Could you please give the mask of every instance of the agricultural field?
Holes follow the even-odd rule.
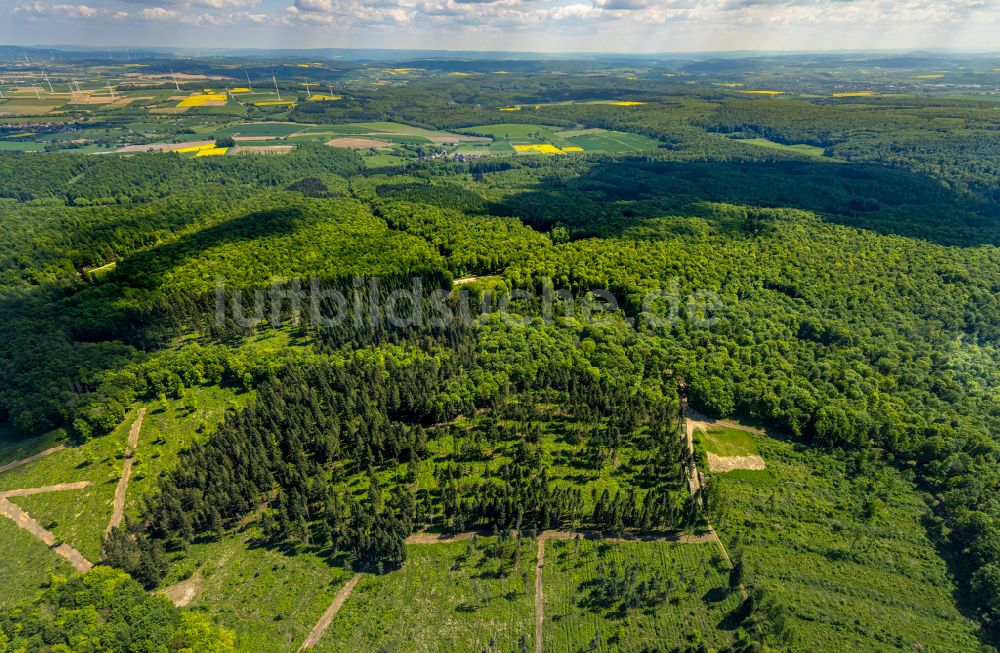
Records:
[[[703,642],[714,649],[731,643],[740,621],[738,613],[743,598],[728,589],[728,568],[713,543],[686,544],[643,542],[602,542],[590,540],[553,540],[546,543],[544,573],[544,651],[571,653],[582,650],[640,652],[662,647],[667,650]],[[611,587],[624,582],[624,587]]]
[[[384,574],[365,574],[315,649],[319,653],[344,653],[357,651],[404,650],[427,653],[445,650],[466,653],[478,653],[484,650],[509,651],[518,650],[522,642],[534,643],[534,601],[536,540],[486,537],[457,543],[408,545],[408,558],[400,570]]]
[[[567,130],[543,125],[525,124],[495,124],[464,128],[457,131],[464,133],[491,137],[498,143],[508,143],[516,152],[527,153],[555,154],[583,152],[626,153],[654,149],[659,146],[659,142],[644,136],[597,128]]]

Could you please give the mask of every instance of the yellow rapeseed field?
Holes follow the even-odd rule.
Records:
[[[511,145],[518,153],[535,152],[545,154],[564,154],[564,151],[550,144],[544,144]]]
[[[274,100],[272,101],[263,101],[254,103],[255,106],[264,106],[287,105],[294,105],[295,103],[294,101],[280,100],[282,101]]]
[[[647,102],[633,101],[614,101],[609,104],[616,106],[634,106],[643,105]]]
[[[308,101],[333,101],[340,100],[342,96],[338,96],[326,94],[313,94],[308,97]]]
[[[771,96],[784,94],[784,92],[772,90],[745,90],[740,92],[748,94],[765,95]]]
[[[520,111],[522,107],[518,106],[515,106],[511,107],[503,107],[499,110],[501,111]]]
[[[869,97],[877,95],[874,91],[857,91],[855,92],[847,92],[835,93],[831,96],[835,98],[860,97]]]
[[[221,93],[209,93],[205,94],[193,95],[185,98],[176,105],[178,107],[196,107],[203,106],[208,102],[226,102],[227,96]]]
[[[562,148],[563,153],[564,152],[583,152],[584,150],[585,149],[581,147],[571,146],[570,147],[566,147]]]
[[[197,157],[210,156],[217,156],[226,154],[229,148],[227,147],[209,147],[200,150],[193,156]]]
[[[177,153],[192,153],[214,148],[214,144],[207,144],[203,145],[198,145],[176,149],[170,151]]]
[[[231,93],[249,93],[252,91],[248,88],[244,87],[238,87],[230,90]]]

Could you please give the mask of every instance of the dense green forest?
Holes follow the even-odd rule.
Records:
[[[33,605],[0,615],[0,644],[15,650],[105,650],[111,632],[157,641],[169,651],[232,650],[232,639],[197,612],[179,611],[140,590],[159,588],[190,547],[219,540],[256,521],[261,548],[315,554],[333,566],[383,575],[406,562],[408,536],[426,531],[502,533],[519,544],[495,546],[501,577],[516,576],[522,537],[547,530],[596,531],[618,538],[700,532],[725,504],[719,484],[709,481],[690,494],[686,480],[695,462],[683,441],[682,397],[708,416],[755,421],[806,446],[885,464],[932,498],[927,524],[987,645],[1000,629],[1000,151],[996,110],[928,98],[762,99],[660,79],[645,83],[561,74],[516,74],[346,89],[344,102],[300,103],[282,117],[310,125],[390,120],[428,129],[456,129],[501,123],[618,131],[652,138],[658,146],[640,153],[480,158],[412,157],[387,168],[368,168],[356,152],[305,142],[286,155],[189,159],[158,153],[118,156],[0,154],[0,408],[3,438],[20,441],[61,428],[73,444],[111,436],[135,406],[184,400],[194,388],[213,386],[251,391],[254,399],[225,414],[155,477],[154,490],[104,542],[103,561],[133,577],[104,569],[50,584]],[[797,640],[784,608],[734,566],[731,590],[747,585],[730,650],[811,650],[821,644]],[[335,326],[301,321],[290,298],[259,300],[259,324],[237,319],[277,281],[286,289],[293,280],[344,293],[350,317]],[[416,280],[425,293],[407,309],[446,319],[393,326],[382,306]],[[602,576],[609,606],[666,593],[614,576]],[[745,143],[757,139],[822,147],[821,157]],[[64,612],[89,615],[86,644],[69,627]],[[606,97],[627,97],[640,105],[586,104]],[[116,600],[134,607],[132,622],[111,609]],[[290,345],[267,348],[259,340],[280,334]]]

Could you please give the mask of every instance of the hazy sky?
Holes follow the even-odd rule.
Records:
[[[0,0],[0,43],[228,47],[348,47],[646,52],[755,49],[892,49],[943,48],[1000,50],[1000,0],[375,0],[371,2],[356,0],[87,0],[81,5],[72,0]]]

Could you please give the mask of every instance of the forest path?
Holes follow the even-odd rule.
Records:
[[[29,463],[57,452],[65,448],[67,446],[63,444],[48,449],[38,453],[19,460],[8,463],[0,467],[0,474],[15,468]]]
[[[544,534],[538,538],[538,543],[536,563],[535,594],[535,649],[536,653],[542,653],[543,641],[544,604],[543,581],[544,556],[545,540]]]
[[[574,531],[558,530],[547,530],[537,535],[539,539],[547,539],[570,540],[579,537],[586,540],[601,540],[612,543],[631,542],[666,542],[688,544],[702,543],[712,541],[710,534],[671,533],[667,534],[626,534],[619,536],[605,536],[602,531],[590,529],[583,529]],[[485,537],[498,536],[496,532],[485,530],[447,534],[441,534],[425,532],[414,533],[406,539],[406,544],[444,544],[467,541],[475,537]]]
[[[73,482],[33,488],[17,489],[0,492],[0,498],[19,497],[58,491],[83,489],[91,485],[90,481]]]
[[[25,496],[46,491],[54,491],[66,489],[79,489],[79,484],[65,484],[43,488],[36,488],[29,490],[16,490],[0,495],[0,514],[14,521],[16,525],[27,531],[45,544],[56,553],[68,561],[77,571],[86,572],[94,565],[77,550],[65,543],[56,544],[57,540],[55,535],[43,527],[25,511],[8,500],[6,496]],[[85,487],[90,482],[83,482]]]
[[[130,431],[124,457],[123,471],[115,491],[112,515],[105,532],[109,532],[114,528],[119,527],[122,522],[127,489],[131,474],[135,450],[137,446],[140,431],[147,407],[141,407]]]
[[[299,653],[316,645],[330,624],[337,613],[349,597],[362,576],[362,573],[358,572],[338,592],[330,605],[310,632],[296,652]]]

